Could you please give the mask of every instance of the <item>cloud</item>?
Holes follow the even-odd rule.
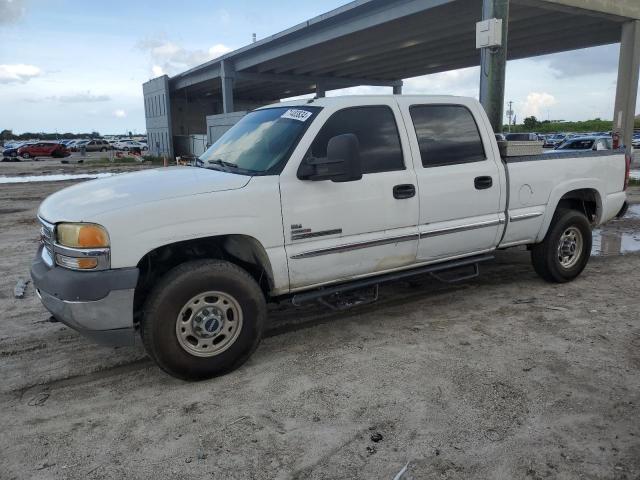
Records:
[[[594,48],[571,51],[537,58],[536,61],[546,63],[553,72],[556,78],[567,78],[585,76],[599,74],[614,74],[617,72],[619,55],[619,44],[613,44]]]
[[[541,117],[543,113],[543,109],[551,107],[557,104],[557,102],[554,96],[548,93],[532,92],[527,95],[527,99],[522,109],[525,116],[532,116]]]
[[[81,93],[69,95],[64,95],[52,98],[63,103],[87,103],[102,102],[109,101],[111,98],[107,95],[94,95],[88,91],[85,93]]]
[[[403,93],[410,94],[452,95],[473,97],[477,98],[479,93],[479,67],[468,68],[443,72],[434,74],[410,78],[404,81],[403,89]]]
[[[213,59],[221,56],[231,51],[232,49],[223,44],[216,44],[212,46],[211,46],[208,51],[209,52],[209,56]]]
[[[51,102],[70,103],[68,104],[77,103],[91,103],[106,102],[111,100],[111,96],[103,94],[97,95],[88,91],[84,92],[62,95],[54,95],[43,97],[33,97],[33,96],[24,98],[23,101],[31,103]]]
[[[17,83],[25,83],[31,79],[42,75],[42,70],[38,67],[33,65],[19,64],[0,64],[0,84]]]
[[[172,75],[188,69],[218,57],[232,50],[230,47],[220,43],[212,45],[208,50],[196,49],[187,49],[169,40],[161,38],[152,38],[138,42],[137,48],[148,53],[152,64],[151,71],[154,77],[164,74]]]
[[[24,15],[26,11],[27,0],[0,0],[0,25],[5,24],[9,24],[14,23],[21,19]]]
[[[127,115],[126,111],[121,109],[116,109],[118,110],[113,111],[113,116],[115,116],[117,118],[125,118]]]

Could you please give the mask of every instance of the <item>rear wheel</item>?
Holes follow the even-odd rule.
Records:
[[[244,270],[231,263],[217,260],[198,260],[180,265],[166,274],[152,292],[146,302],[141,327],[141,333],[144,345],[148,353],[164,371],[176,377],[188,380],[206,379],[231,371],[243,364],[258,346],[266,319],[266,304],[264,296],[256,281]]]
[[[532,264],[535,270],[542,278],[550,282],[561,283],[570,281],[577,277],[585,267],[590,257],[592,242],[591,225],[584,214],[575,210],[559,209],[554,216],[553,220],[543,242],[534,246],[531,251]]]
[[[107,150],[108,149],[104,147],[99,150],[102,152],[106,152]]]

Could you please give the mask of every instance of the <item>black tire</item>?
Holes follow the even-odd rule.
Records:
[[[107,150],[107,148],[104,148],[104,147],[100,149],[100,152],[106,152]]]
[[[143,343],[147,352],[160,368],[171,375],[186,380],[202,380],[227,373],[241,366],[251,355],[260,343],[267,315],[265,298],[257,282],[244,270],[229,262],[217,260],[198,260],[184,263],[174,268],[164,276],[153,289],[146,301],[140,327]],[[214,356],[200,357],[187,351],[180,343],[178,336],[178,318],[184,307],[196,296],[211,291],[220,292],[233,298],[240,307],[241,323],[237,335],[224,350]],[[192,313],[191,318],[197,317]]]
[[[27,152],[25,152],[21,154],[21,157],[24,159],[29,159],[31,157],[29,153]]]
[[[534,269],[538,275],[548,282],[563,283],[573,280],[581,273],[587,264],[590,257],[592,245],[592,237],[591,226],[585,215],[577,210],[563,209],[557,209],[548,231],[542,243],[534,245],[531,250],[531,258]],[[565,266],[561,263],[559,246],[563,235],[572,229],[577,230],[581,235],[582,244],[580,252],[570,264]]]

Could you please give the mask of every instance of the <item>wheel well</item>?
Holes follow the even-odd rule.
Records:
[[[597,191],[593,189],[578,189],[566,193],[561,198],[557,206],[556,210],[563,208],[571,209],[579,211],[585,214],[588,220],[593,224],[597,223],[597,220],[601,211],[601,204],[599,195]]]
[[[134,299],[134,319],[138,321],[145,301],[152,288],[163,275],[176,266],[187,261],[199,259],[219,259],[231,262],[246,270],[257,282],[266,298],[273,287],[273,277],[270,262],[264,248],[255,238],[244,235],[223,235],[225,236],[208,237],[174,243],[159,247],[149,252],[139,261],[137,266],[140,272],[138,283],[136,287]]]

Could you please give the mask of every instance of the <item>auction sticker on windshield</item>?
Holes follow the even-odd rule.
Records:
[[[300,121],[305,122],[312,114],[312,112],[304,110],[294,109],[288,109],[285,113],[281,115],[281,118],[286,118]]]

